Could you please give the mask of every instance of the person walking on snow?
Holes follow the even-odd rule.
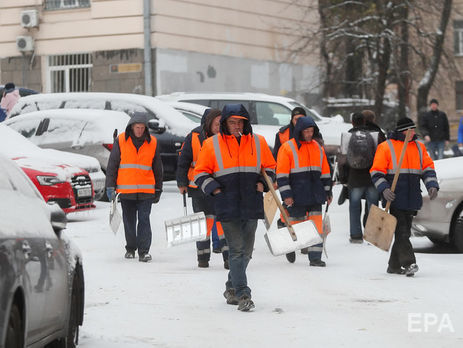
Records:
[[[430,104],[430,111],[427,112],[420,118],[419,127],[431,157],[434,160],[443,159],[445,147],[449,144],[450,136],[448,119],[446,114],[438,109],[438,103],[437,99],[431,99]]]
[[[294,132],[294,138],[283,144],[279,151],[277,161],[277,181],[280,193],[292,224],[309,220],[313,221],[319,233],[322,234],[322,203],[330,204],[332,200],[330,169],[325,152],[320,144],[312,139],[319,134],[319,129],[311,117],[303,117],[297,120]],[[323,267],[327,265],[321,260],[323,244],[321,243],[308,248],[308,256],[311,266]],[[287,255],[288,261],[294,262],[295,258],[294,252]]]
[[[252,256],[258,219],[264,219],[263,198],[263,192],[266,186],[265,181],[261,174],[262,168],[274,180],[276,162],[263,136],[253,134],[249,115],[243,104],[228,104],[223,107],[219,133],[205,140],[195,168],[195,183],[206,195],[213,196],[215,211],[217,219],[222,225],[229,249],[229,264],[230,268],[224,294],[227,304],[238,305],[238,310],[249,311],[255,307],[251,297],[251,290],[248,284],[246,270]]]
[[[207,229],[207,239],[196,242],[198,263],[198,267],[203,268],[209,267],[210,255],[211,255],[210,238],[215,224],[219,241],[218,250],[222,253],[225,269],[229,269],[228,252],[228,248],[221,224],[215,221],[214,205],[211,197],[206,196],[194,183],[194,172],[200,151],[205,139],[218,133],[220,128],[221,111],[217,109],[206,109],[202,118],[201,125],[197,127],[187,135],[183,144],[178,160],[176,177],[177,181],[177,185],[181,194],[188,194],[192,199],[192,203],[194,212],[204,212],[206,217]]]
[[[149,134],[148,127],[148,114],[143,112],[135,112],[127,124],[126,130],[117,137],[114,143],[108,162],[106,177],[107,197],[111,200],[115,198],[117,191],[120,195],[126,242],[126,249],[125,258],[130,259],[135,258],[135,251],[138,250],[139,262],[146,262],[151,261],[150,249],[152,238],[150,219],[151,208],[153,203],[158,203],[162,192],[163,170],[157,139]]]
[[[419,270],[410,240],[412,220],[422,205],[422,198],[419,179],[423,180],[431,200],[437,197],[439,187],[434,168],[434,164],[424,145],[416,140],[415,125],[411,119],[405,117],[397,121],[396,130],[389,135],[389,139],[378,146],[370,172],[373,182],[383,198],[383,207],[387,201],[391,201],[390,213],[397,218],[394,242],[392,247],[388,264],[387,273],[396,274],[404,274],[411,277]],[[412,133],[411,139],[407,146],[397,183],[395,191],[391,192],[391,186],[405,140],[406,132],[410,129]]]

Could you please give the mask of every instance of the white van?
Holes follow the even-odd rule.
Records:
[[[296,101],[290,98],[257,93],[193,93],[177,92],[172,94],[156,96],[156,99],[168,102],[184,102],[200,104],[208,107],[222,109],[225,104],[243,104],[248,111],[250,115],[253,128],[259,134],[264,135],[269,145],[273,148],[275,135],[281,127],[289,124],[291,117],[291,111],[296,107],[301,107],[305,109],[308,116],[313,118],[320,130],[324,139],[326,152],[331,155],[337,153],[341,140],[341,134],[348,131],[352,126],[344,121],[340,115],[331,118],[322,116],[315,111]]]

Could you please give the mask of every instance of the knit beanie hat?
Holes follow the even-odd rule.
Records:
[[[292,110],[291,115],[291,120],[293,120],[294,116],[298,115],[302,115],[307,116],[306,111],[305,112],[304,108],[300,107],[296,107]]]
[[[403,131],[416,128],[416,126],[414,122],[409,118],[406,117],[402,118],[397,121],[396,130],[400,132]]]

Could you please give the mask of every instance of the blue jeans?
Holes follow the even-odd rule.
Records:
[[[374,185],[361,187],[349,188],[349,208],[350,230],[350,234],[351,238],[362,238],[363,236],[361,224],[361,200],[364,195],[366,197],[368,209],[364,212],[368,215],[368,211],[371,204],[378,205],[379,194]]]
[[[427,145],[427,149],[429,153],[431,158],[434,160],[443,159],[443,155],[445,147],[445,141],[430,141]]]
[[[138,254],[142,255],[149,252],[152,238],[152,233],[150,223],[150,215],[152,203],[152,199],[140,200],[121,199],[122,212],[126,242],[126,251],[134,251],[138,249]],[[137,214],[138,216],[138,225],[137,222]]]
[[[251,290],[247,284],[247,280],[246,271],[248,264],[251,259],[254,245],[256,228],[257,228],[257,219],[244,220],[236,219],[225,222],[221,222],[229,249],[229,265],[230,269],[228,275],[228,279],[226,283],[226,289],[231,289],[232,287],[235,291],[235,295],[239,298],[244,295],[251,296]]]

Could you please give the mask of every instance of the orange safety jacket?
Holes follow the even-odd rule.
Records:
[[[205,140],[195,168],[195,182],[206,195],[211,195],[215,189],[220,188],[222,192],[214,196],[215,213],[218,221],[224,221],[232,219],[260,219],[264,218],[262,193],[257,191],[257,182],[265,183],[261,175],[261,168],[264,168],[270,177],[274,178],[275,174],[274,169],[276,164],[272,154],[264,138],[260,135],[250,134],[241,135],[240,142],[232,135],[218,134]]]
[[[155,178],[152,166],[154,157],[156,152],[157,142],[156,138],[152,136],[150,142],[145,141],[141,147],[137,150],[132,141],[131,137],[125,138],[125,133],[121,133],[118,138],[121,155],[120,163],[118,171],[116,191],[123,194],[130,193],[155,193]]]
[[[188,171],[188,176],[189,184],[188,186],[192,188],[197,188],[197,186],[194,182],[194,175],[196,163],[202,146],[199,137],[199,133],[194,132],[193,131],[191,140],[192,156],[192,162],[190,163],[190,167]]]
[[[320,144],[314,140],[307,142],[301,141],[299,147],[296,139],[293,138],[282,145],[279,151],[277,161],[277,181],[282,199],[293,198],[295,206],[305,206],[325,203],[328,195],[331,195],[331,181],[330,170],[325,152]]]
[[[439,188],[433,162],[426,150],[425,146],[420,142],[415,140],[416,136],[413,140],[408,143],[395,190],[396,199],[391,203],[391,207],[403,210],[411,210],[415,211],[420,209],[422,205],[422,198],[420,186],[420,180],[423,180],[427,189],[434,187]],[[373,183],[381,194],[386,188],[391,188],[393,179],[400,157],[401,152],[404,145],[404,136],[402,133],[394,132],[390,139],[378,145],[370,172]],[[384,206],[386,201],[383,201]]]

